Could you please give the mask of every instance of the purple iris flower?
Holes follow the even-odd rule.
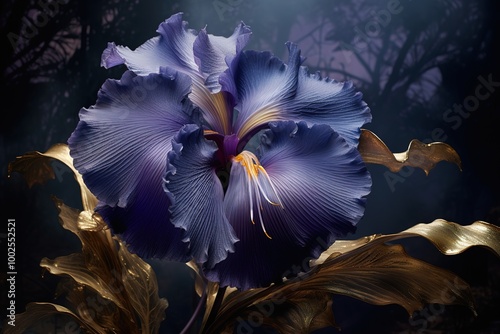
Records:
[[[158,35],[134,50],[110,43],[103,54],[102,65],[107,68],[125,63],[128,69],[119,80],[107,80],[99,92],[96,104],[81,110],[79,124],[68,141],[75,166],[100,202],[96,210],[133,251],[144,257],[156,257],[177,261],[193,260],[201,265],[207,279],[243,289],[265,286],[282,279],[293,265],[301,265],[306,258],[316,257],[337,238],[353,232],[364,211],[365,197],[370,191],[371,179],[357,149],[360,127],[371,120],[370,111],[350,82],[339,82],[308,73],[296,45],[288,43],[289,59],[286,64],[268,52],[243,51],[252,32],[241,22],[230,37],[212,36],[203,29],[198,32],[188,29],[179,12],[159,25]]]

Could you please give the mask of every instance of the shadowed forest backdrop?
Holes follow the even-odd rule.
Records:
[[[76,184],[68,170],[58,165],[55,181],[29,189],[19,174],[7,179],[7,163],[27,151],[44,151],[56,143],[65,143],[78,122],[78,111],[95,103],[98,89],[108,77],[119,78],[124,67],[108,70],[100,67],[100,55],[109,41],[135,48],[154,35],[160,22],[181,10],[190,28],[198,30],[207,25],[208,33],[229,36],[239,20],[251,26],[254,35],[246,49],[269,50],[286,61],[286,40],[298,43],[310,71],[341,81],[352,80],[372,110],[373,122],[365,126],[382,138],[393,152],[405,151],[410,140],[443,141],[453,146],[462,158],[463,170],[442,162],[427,176],[420,170],[406,169],[396,174],[381,166],[367,166],[372,173],[373,185],[365,215],[352,239],[370,234],[398,232],[417,223],[442,218],[465,225],[481,219],[500,226],[500,165],[496,161],[500,143],[496,128],[500,120],[500,94],[499,47],[495,48],[500,40],[500,2],[493,0],[437,0],[269,1],[259,0],[169,1],[140,0],[110,1],[37,0],[21,1],[5,0],[1,2],[0,31],[0,91],[2,102],[0,129],[1,200],[4,218],[15,218],[17,223],[17,311],[22,312],[25,304],[32,301],[52,301],[59,278],[41,271],[39,264],[42,257],[52,258],[79,250],[77,239],[57,224],[57,213],[50,196],[55,195],[74,207],[80,207]],[[459,307],[428,307],[409,321],[404,309],[397,306],[375,307],[341,296],[334,298],[336,319],[343,333],[406,333],[432,329],[439,333],[500,333],[500,272],[498,259],[482,249],[474,249],[453,258],[443,256],[423,241],[412,240],[405,243],[408,253],[454,271],[472,285],[480,315],[475,319],[469,310]],[[188,270],[180,265],[150,260],[157,273],[162,294],[170,303],[161,333],[178,333],[188,320],[196,298],[191,289]],[[6,288],[2,277],[2,296]]]

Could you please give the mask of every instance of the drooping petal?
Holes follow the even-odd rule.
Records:
[[[80,111],[80,122],[68,141],[75,167],[81,173],[86,184],[101,202],[98,210],[109,224],[120,233],[133,249],[144,256],[169,256],[168,248],[177,248],[181,249],[172,257],[180,258],[186,247],[181,241],[176,241],[182,231],[176,228],[169,222],[168,211],[169,201],[162,188],[162,180],[166,165],[167,154],[171,147],[171,139],[184,124],[195,121],[196,112],[190,101],[186,98],[190,90],[191,79],[183,74],[171,73],[151,74],[147,76],[138,76],[127,70],[120,80],[107,80],[99,92],[96,104]]]
[[[206,140],[203,135],[203,130],[193,123],[182,128],[172,142],[173,150],[168,153],[167,171],[165,177],[165,190],[171,201],[172,205],[170,209],[172,225],[184,229],[183,241],[189,244],[190,255],[199,263],[204,263],[210,268],[227,257],[228,252],[234,252],[234,242],[238,241],[231,226],[225,216],[223,207],[224,195],[223,188],[214,168],[216,163],[215,154],[218,148],[214,142]]]
[[[370,110],[362,100],[362,94],[356,91],[351,82],[339,82],[328,79],[322,79],[318,74],[312,75],[301,64],[300,52],[295,44],[287,43],[290,55],[287,65],[268,52],[243,52],[238,61],[234,74],[234,83],[237,88],[239,116],[235,123],[235,130],[240,138],[251,134],[271,121],[286,120],[305,121],[309,124],[322,123],[330,125],[351,145],[356,145],[359,137],[360,127],[371,120]],[[235,89],[229,84],[225,84],[230,80],[224,80],[223,89],[228,90]]]
[[[259,163],[268,175],[270,183],[279,198],[281,205],[276,205],[267,200],[263,193],[270,190],[269,186],[262,187],[260,205],[256,204],[256,190],[251,201],[252,192],[247,190],[251,179],[243,164],[233,162],[228,189],[226,193],[225,204],[226,215],[240,241],[235,246],[235,252],[228,255],[227,259],[218,264],[212,269],[205,270],[207,277],[222,284],[246,289],[259,286],[265,286],[306,269],[308,260],[316,257],[337,238],[355,230],[354,226],[361,218],[364,212],[365,196],[369,193],[371,180],[359,153],[328,125],[314,125],[309,128],[305,122],[278,122],[270,124],[270,128],[262,137],[261,154]],[[251,202],[255,213],[260,211],[261,219],[254,213],[255,225],[250,220]]]

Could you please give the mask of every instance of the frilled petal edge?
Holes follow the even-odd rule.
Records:
[[[149,169],[157,171],[164,170],[166,157],[171,145],[171,139],[184,124],[193,123],[196,118],[196,111],[187,97],[190,91],[190,79],[185,75],[174,73],[151,74],[145,77],[137,76],[127,70],[120,80],[107,80],[99,91],[96,105],[80,110],[80,121],[68,141],[75,166],[82,175],[86,184],[99,200],[111,206],[125,207],[129,196],[140,181],[140,176],[143,169]],[[161,174],[159,181],[161,188]]]
[[[170,214],[171,221],[173,225],[184,230],[183,241],[189,245],[190,255],[199,263],[203,263],[210,268],[226,258],[227,254],[234,251],[234,245],[238,240],[231,226],[225,216],[223,208],[224,193],[221,183],[216,174],[214,166],[215,162],[215,154],[218,148],[214,142],[206,140],[203,135],[203,130],[197,126],[191,124],[182,128],[172,141],[172,150],[168,155],[168,160],[165,178],[164,188],[171,201]]]
[[[187,248],[180,240],[181,230],[176,228],[170,223],[168,209],[170,202],[162,187],[162,180],[166,165],[167,154],[171,147],[171,139],[183,124],[195,122],[196,111],[187,97],[190,91],[191,80],[185,75],[174,73],[151,74],[147,76],[138,76],[127,70],[120,80],[107,80],[99,92],[96,104],[80,111],[80,122],[68,141],[76,169],[81,173],[86,184],[100,201],[98,211],[107,223],[128,242],[133,250],[145,257],[164,257],[169,259],[184,260],[188,258]]]

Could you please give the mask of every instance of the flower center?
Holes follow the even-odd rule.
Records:
[[[247,176],[247,189],[250,201],[250,217],[253,224],[255,224],[254,217],[254,202],[256,207],[260,224],[265,235],[270,239],[272,239],[270,235],[267,233],[262,215],[262,211],[264,210],[262,198],[271,205],[283,207],[283,206],[275,188],[265,169],[260,163],[257,157],[252,153],[248,151],[244,151],[233,158],[233,163],[238,163],[245,168]]]

